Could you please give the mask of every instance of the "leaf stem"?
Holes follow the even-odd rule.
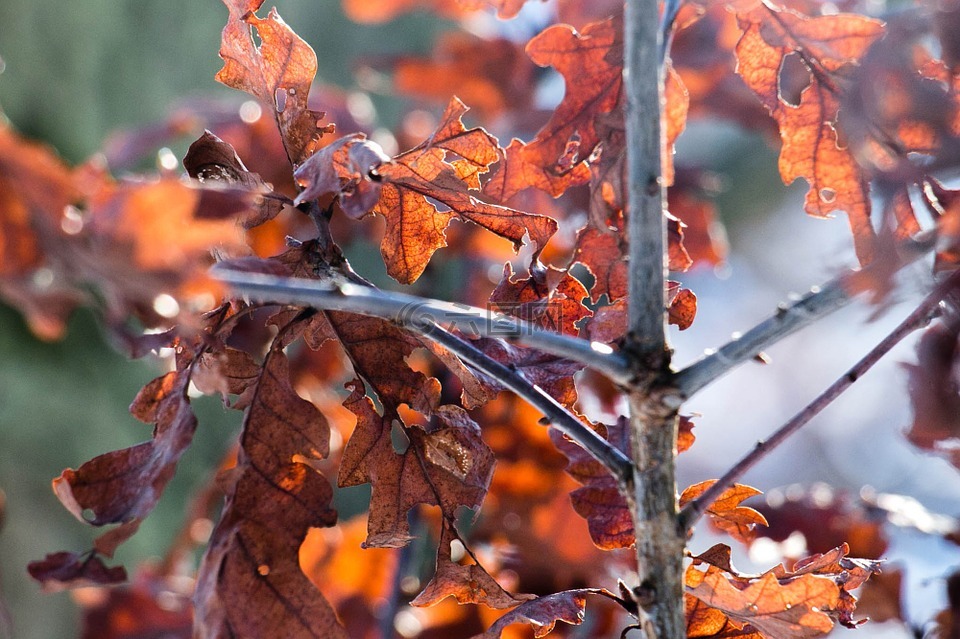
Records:
[[[516,332],[518,323],[510,319],[491,319],[480,309],[401,294],[384,292],[369,287],[346,283],[322,282],[219,269],[213,274],[242,294],[255,296],[263,301],[312,306],[319,309],[344,311],[377,317],[395,322],[440,344],[470,366],[488,375],[538,409],[554,427],[577,443],[608,469],[623,485],[632,475],[633,462],[544,391],[525,378],[522,373],[491,358],[468,342],[443,329],[436,323],[438,319],[446,323],[485,321]],[[529,340],[530,335],[549,336],[562,339],[555,341],[546,340],[549,344],[579,342],[589,346],[589,342],[541,331],[526,333],[516,341],[541,348],[541,339]]]
[[[732,485],[770,452],[811,420],[854,383],[896,345],[912,332],[928,323],[944,296],[960,284],[960,270],[934,290],[890,333],[851,368],[766,440],[762,440],[748,453],[700,496],[686,505],[680,513],[681,524],[686,529],[693,525],[723,492]]]
[[[385,291],[357,284],[284,277],[216,268],[211,273],[243,295],[253,295],[262,300],[286,304],[303,304],[325,309],[352,312],[404,323],[413,319],[421,319],[455,327],[466,333],[495,337],[577,362],[594,369],[620,384],[628,385],[632,377],[625,357],[604,344],[552,332],[516,318],[471,306]]]
[[[781,304],[774,315],[758,324],[742,335],[676,373],[673,380],[681,394],[688,398],[741,363],[756,356],[764,349],[849,303],[864,287],[858,286],[858,282],[883,266],[878,264],[862,270],[851,269],[821,286],[812,288],[807,294],[790,304]],[[924,233],[913,239],[904,241],[898,248],[898,261],[894,268],[899,269],[928,253],[934,246],[934,234]]]

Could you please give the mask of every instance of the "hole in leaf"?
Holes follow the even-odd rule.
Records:
[[[836,193],[833,189],[827,188],[822,188],[819,192],[819,196],[822,201],[829,204],[835,201],[836,197]]]
[[[87,522],[93,523],[96,519],[96,514],[94,510],[90,508],[84,508],[81,514],[83,519]]]
[[[258,566],[257,571],[260,576],[268,576],[270,572],[270,565],[262,564]]]
[[[262,45],[262,38],[261,38],[257,28],[253,25],[250,25],[250,35],[256,49],[259,51]]]
[[[287,92],[282,88],[277,88],[275,91],[275,99],[276,109],[278,113],[282,113],[285,109],[287,97]]]
[[[402,455],[405,454],[410,445],[410,441],[402,425],[399,421],[395,420],[392,422],[391,433],[391,441],[395,452]]]
[[[791,53],[783,58],[778,74],[778,89],[779,99],[784,103],[793,107],[799,107],[802,99],[801,93],[811,84],[811,75],[809,70],[798,53]]]

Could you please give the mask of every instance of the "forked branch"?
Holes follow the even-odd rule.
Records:
[[[492,318],[480,309],[379,290],[350,283],[336,283],[217,269],[214,275],[231,286],[238,293],[267,303],[296,304],[327,310],[345,311],[393,321],[440,344],[470,366],[488,375],[538,409],[554,427],[577,443],[608,469],[621,484],[626,483],[632,472],[632,464],[628,458],[544,391],[525,378],[522,373],[491,358],[471,344],[440,327],[437,323],[457,324],[461,327],[478,328],[492,322],[494,329],[481,334],[505,335],[526,332],[514,340],[522,344],[563,344],[554,350],[540,348],[553,354],[584,353],[587,348],[595,363],[606,365],[608,354],[593,350],[588,342],[550,333],[537,329],[526,323],[519,325],[512,319],[498,317]],[[571,342],[581,342],[586,348],[568,348]],[[536,332],[537,338],[529,339]]]
[[[680,515],[682,526],[686,529],[693,525],[723,492],[732,485],[770,452],[811,420],[854,383],[896,345],[911,333],[927,324],[943,298],[960,284],[960,270],[939,286],[921,302],[919,306],[865,356],[766,440],[759,441],[756,446],[700,496],[686,505]]]
[[[816,287],[798,300],[788,305],[781,305],[775,314],[735,339],[678,372],[674,378],[677,388],[685,397],[689,397],[740,364],[754,357],[766,348],[846,305],[855,297],[857,289],[856,280],[870,275],[870,270],[880,267],[869,267],[864,270],[849,270],[820,287]],[[935,237],[932,233],[925,233],[904,242],[898,248],[899,261],[895,268],[902,268],[933,250]]]

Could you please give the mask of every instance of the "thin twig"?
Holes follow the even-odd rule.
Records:
[[[665,63],[672,39],[674,23],[682,3],[681,0],[664,0],[663,13],[660,23],[660,64],[662,65]]]
[[[865,356],[766,440],[759,441],[754,448],[702,494],[683,508],[680,515],[681,524],[686,529],[693,525],[723,492],[734,484],[746,472],[789,437],[810,421],[855,382],[897,344],[914,331],[928,323],[944,296],[960,284],[960,270],[939,286],[921,302],[919,306]]]
[[[457,328],[463,332],[494,337],[578,362],[594,369],[620,384],[628,384],[631,377],[625,358],[606,345],[552,332],[516,318],[475,307],[386,291],[350,283],[293,278],[215,268],[212,275],[228,284],[239,293],[282,304],[303,304],[325,309],[352,312],[404,323],[412,319],[422,319]]]
[[[659,9],[657,0],[631,0],[626,3],[624,24],[625,36],[624,82],[628,185],[629,279],[628,287],[629,297],[627,347],[635,371],[658,372],[666,356],[664,298],[666,228],[664,214],[665,184],[662,178],[661,159],[664,145],[661,122],[663,95],[663,72],[660,59],[662,40],[657,18]]]
[[[378,290],[348,283],[337,283],[246,273],[221,269],[214,271],[214,275],[229,284],[240,293],[256,297],[262,301],[289,304],[300,304],[326,310],[336,310],[378,317],[395,322],[440,344],[470,366],[488,375],[538,409],[554,427],[581,446],[623,483],[632,475],[632,464],[629,459],[540,388],[529,381],[518,371],[492,359],[467,341],[461,339],[437,325],[436,320],[463,326],[478,322],[492,322],[502,330],[517,331],[517,323],[507,319],[490,318],[480,309]],[[579,341],[589,346],[585,341],[555,335],[566,342]],[[540,330],[540,337],[552,334]]]
[[[843,307],[853,299],[859,290],[856,281],[868,275],[872,266],[864,270],[849,270],[820,287],[815,287],[803,297],[789,305],[781,304],[775,314],[733,340],[678,372],[674,377],[675,386],[685,397],[689,397],[739,364],[752,358],[768,347],[800,329]],[[899,269],[933,250],[934,235],[926,233],[899,245]]]

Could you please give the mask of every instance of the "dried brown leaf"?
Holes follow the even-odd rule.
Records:
[[[289,159],[295,165],[300,164],[316,150],[321,135],[331,130],[330,126],[319,125],[323,114],[311,110],[307,104],[311,86],[317,71],[317,58],[312,48],[289,28],[273,8],[265,19],[258,17],[255,12],[262,6],[264,0],[223,0],[231,13],[222,33],[220,56],[225,62],[215,79],[226,85],[246,92],[258,98],[267,111],[275,114]],[[254,31],[259,39],[259,45],[253,36]]]
[[[42,583],[45,592],[57,592],[67,588],[85,587],[95,585],[110,585],[125,582],[128,575],[123,567],[108,567],[93,551],[80,555],[69,552],[60,552],[49,554],[42,560],[29,563],[27,567],[30,576]]]
[[[290,385],[287,360],[283,350],[283,339],[278,337],[265,358],[255,392],[246,412],[237,467],[229,472],[230,486],[223,515],[213,534],[199,571],[196,596],[198,634],[207,637],[258,636],[280,635],[295,638],[347,638],[330,605],[303,573],[299,563],[299,550],[310,527],[328,527],[336,523],[336,512],[331,508],[332,489],[326,478],[313,467],[329,453],[329,428],[324,418],[312,404],[299,397]]]
[[[176,464],[191,442],[197,423],[186,394],[190,376],[189,369],[169,373],[147,384],[131,405],[132,414],[155,422],[154,439],[135,446],[101,455],[85,463],[78,470],[68,469],[53,481],[53,489],[60,501],[78,520],[96,526],[118,523],[120,527],[101,536],[97,541],[98,551],[110,557],[118,544],[134,533],[142,520],[152,511],[176,469]]]

